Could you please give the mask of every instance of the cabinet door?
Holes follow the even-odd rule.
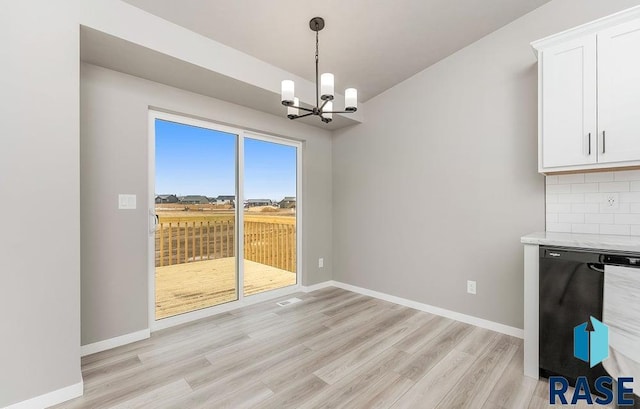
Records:
[[[599,144],[598,161],[602,163],[640,160],[640,19],[599,32],[597,37],[598,47],[598,126],[599,130],[598,139]]]
[[[596,39],[595,34],[546,49],[542,53],[541,119],[542,135],[542,168],[548,168],[596,163]]]

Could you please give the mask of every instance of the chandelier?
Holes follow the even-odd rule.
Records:
[[[354,113],[357,109],[357,89],[348,87],[345,91],[345,111],[333,111],[334,89],[334,75],[330,73],[323,73],[320,77],[320,84],[318,84],[318,32],[323,29],[325,25],[324,19],[320,17],[315,17],[309,21],[310,29],[316,33],[315,71],[316,75],[316,104],[313,108],[308,108],[300,106],[299,99],[294,96],[294,81],[290,80],[283,80],[281,86],[281,101],[283,105],[287,106],[287,117],[292,120],[313,115],[319,116],[323,122],[328,123],[332,121],[334,113]],[[307,113],[300,114],[300,110]]]

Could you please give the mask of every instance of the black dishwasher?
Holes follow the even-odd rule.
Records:
[[[601,363],[591,368],[589,364],[574,357],[573,342],[573,328],[588,321],[591,315],[602,322],[604,273],[604,254],[563,248],[540,246],[539,269],[539,358],[540,376],[547,377],[555,375],[564,376],[573,387],[578,376],[587,376],[592,391],[594,391],[594,382],[598,377],[608,375]]]

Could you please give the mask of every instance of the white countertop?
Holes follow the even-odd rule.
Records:
[[[640,236],[604,235],[592,234],[559,233],[553,232],[536,232],[521,237],[521,243],[526,244],[554,246],[571,247],[587,249],[593,249],[614,250],[640,253]]]

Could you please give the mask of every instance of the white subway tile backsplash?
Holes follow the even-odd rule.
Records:
[[[567,223],[548,223],[546,227],[546,230],[550,232],[571,232],[571,224]]]
[[[640,213],[640,203],[630,203],[630,208],[629,213]]]
[[[598,182],[613,182],[614,180],[614,176],[613,172],[599,172],[595,173],[591,173],[585,174],[585,182],[587,183]]]
[[[586,193],[585,196],[585,203],[599,203],[603,202],[603,195],[599,193]]]
[[[545,182],[547,185],[558,184],[558,176],[546,176],[545,178]]]
[[[608,207],[608,205],[604,203],[600,203],[600,213],[615,214],[625,214],[630,213],[630,204],[628,203],[620,203],[617,209]]]
[[[585,222],[591,224],[614,224],[614,215],[612,214],[601,214],[597,213],[595,214],[586,214],[585,217]]]
[[[584,194],[558,194],[558,203],[584,203]]]
[[[599,192],[599,184],[597,183],[585,183],[581,184],[571,184],[571,192],[574,193],[595,193]]]
[[[615,217],[615,224],[629,224],[640,225],[640,214],[616,214]]]
[[[582,183],[586,182],[585,181],[585,175],[583,174],[568,174],[564,175],[559,175],[558,178],[558,183],[561,184]]]
[[[600,234],[626,235],[630,235],[630,225],[624,225],[604,224],[600,224]]]
[[[620,193],[619,194],[619,198],[621,203],[636,203],[640,202],[640,192],[622,192]]]
[[[625,235],[640,235],[640,170],[605,172],[551,176],[546,176],[546,211],[547,231],[564,232]],[[618,201],[617,208],[611,208],[604,202],[609,193],[618,193]]]
[[[571,232],[574,233],[599,234],[599,224],[572,224],[571,227]]]
[[[547,185],[546,188],[546,192],[549,193],[571,193],[571,185],[568,184],[564,185],[556,184],[558,185]]]
[[[614,180],[617,181],[636,181],[640,180],[640,170],[628,170],[626,171],[621,171],[613,172],[614,174]]]
[[[581,223],[579,224],[585,223],[585,216],[586,215],[582,214],[564,213],[566,214],[559,214],[558,217],[558,222],[561,223]]]
[[[567,203],[563,203],[563,204],[558,203],[556,204],[552,203],[547,205],[547,212],[554,213],[571,213],[571,205]]]
[[[574,213],[599,213],[599,208],[600,210],[599,204],[595,203],[574,203],[572,204],[571,205],[571,212]]]
[[[623,182],[604,182],[599,184],[599,191],[602,192],[628,192],[630,188],[628,180]]]

